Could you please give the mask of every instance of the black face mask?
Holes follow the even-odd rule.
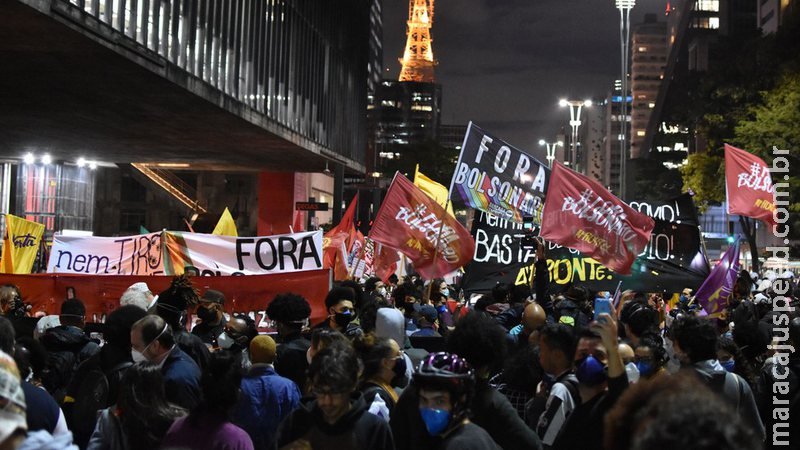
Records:
[[[349,312],[343,313],[336,312],[334,315],[334,320],[337,325],[341,328],[345,328],[354,318],[353,312]]]
[[[200,307],[197,311],[197,315],[199,319],[200,319],[204,322],[208,322],[212,321],[216,319],[216,312],[210,309],[204,307]]]

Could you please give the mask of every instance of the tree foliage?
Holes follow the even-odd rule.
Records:
[[[456,149],[445,147],[433,140],[427,140],[419,144],[401,145],[394,146],[388,151],[399,153],[399,159],[386,160],[382,171],[387,175],[392,176],[396,170],[404,174],[413,181],[416,165],[419,164],[419,170],[427,176],[445,186],[449,186],[455,167],[459,153]]]

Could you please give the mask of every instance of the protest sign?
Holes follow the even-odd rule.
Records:
[[[496,137],[490,135],[470,122],[456,167],[452,178],[449,192],[451,198],[460,198],[468,207],[496,215],[501,218],[522,222],[524,216],[532,216],[536,224],[540,223],[542,209],[550,171],[545,165],[531,156]]]
[[[248,275],[295,272],[322,269],[322,231],[317,231],[259,237],[237,237],[195,233],[175,232],[168,231],[164,233],[165,251],[165,266],[168,274],[182,274],[185,266],[195,266],[202,275]]]
[[[65,273],[103,275],[155,275],[164,274],[161,232],[122,237],[64,236],[57,233],[54,238],[47,269],[48,273]]]
[[[557,292],[575,282],[592,290],[614,291],[618,282],[622,281],[624,289],[678,292],[686,286],[697,290],[710,271],[702,247],[699,229],[695,226],[657,220],[648,244],[634,262],[631,275],[619,275],[607,269],[597,261],[574,250],[549,242],[545,242],[547,263],[551,285],[551,292]],[[483,213],[477,213],[471,227],[476,246],[474,258],[465,268],[463,287],[467,293],[489,292],[497,283],[529,284],[533,269],[535,250],[521,249],[519,236],[523,233],[522,225]],[[535,227],[533,233],[538,234],[539,228]]]

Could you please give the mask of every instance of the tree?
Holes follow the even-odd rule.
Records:
[[[398,159],[387,160],[382,170],[386,175],[392,176],[396,170],[404,174],[413,181],[416,165],[419,164],[419,170],[427,176],[445,186],[449,186],[459,154],[458,150],[446,147],[433,140],[427,140],[419,144],[397,145],[392,146],[389,151],[401,154]]]

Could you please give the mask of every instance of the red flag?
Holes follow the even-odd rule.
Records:
[[[548,188],[543,212],[540,236],[544,239],[575,249],[593,258],[619,274],[628,275],[636,256],[641,253],[649,241],[655,223],[653,219],[636,211],[606,190],[602,185],[555,162]]]
[[[429,197],[404,176],[397,173],[375,218],[369,237],[377,242],[396,249],[410,258],[414,264],[415,269],[427,280],[443,276],[470,261],[473,257],[475,245],[472,236],[456,219],[451,216],[434,200]],[[439,250],[434,252],[438,236]]]
[[[399,255],[396,250],[381,244],[374,244],[378,247],[375,252],[375,257],[373,265],[375,275],[381,279],[384,283],[388,283],[388,279],[397,269],[397,263],[400,259]]]
[[[323,268],[334,268],[334,280],[343,280],[348,278],[347,260],[348,254],[356,235],[354,224],[357,196],[354,196],[340,222],[324,235],[323,244]]]
[[[294,234],[295,233],[304,231],[304,213],[301,211],[294,211],[293,230]]]
[[[725,144],[725,158],[726,192],[728,208],[728,213],[750,217],[761,220],[770,225],[776,225],[773,213],[775,209],[774,190],[768,166],[758,157],[738,148]]]

